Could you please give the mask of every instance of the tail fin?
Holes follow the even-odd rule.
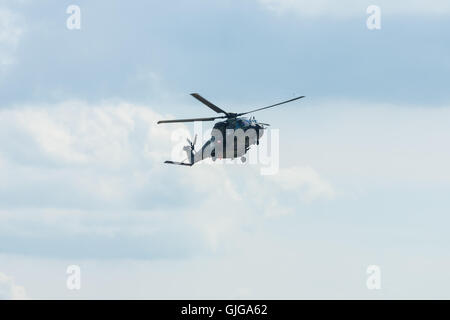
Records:
[[[190,146],[186,146],[182,149],[186,152],[187,156],[187,158],[190,164],[192,165],[194,162],[194,155],[193,148]]]
[[[196,142],[197,138],[197,135],[195,135],[194,140],[192,143],[188,138],[187,141],[189,144],[189,145],[184,147],[183,149],[187,154],[188,163],[183,162],[165,161],[165,163],[170,164],[181,165],[188,166],[192,166],[194,163],[194,146]]]
[[[197,133],[194,138],[194,141],[192,142],[188,139],[186,139],[189,144],[189,145],[184,147],[183,150],[186,151],[188,158],[189,159],[191,164],[194,164],[194,147],[196,143],[197,139]]]

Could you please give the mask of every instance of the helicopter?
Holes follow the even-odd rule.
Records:
[[[163,163],[186,166],[192,166],[197,162],[207,158],[212,158],[212,160],[229,158],[232,159],[240,157],[243,164],[246,160],[245,155],[252,145],[259,145],[259,140],[262,136],[266,127],[271,125],[257,121],[254,116],[248,118],[242,116],[247,114],[285,104],[306,97],[301,96],[285,101],[264,107],[241,113],[234,113],[225,111],[212,103],[197,93],[190,94],[199,101],[217,113],[224,114],[220,116],[201,118],[180,119],[170,120],[160,120],[156,124],[204,121],[214,121],[218,119],[226,119],[215,124],[211,133],[211,138],[196,152],[194,148],[197,140],[197,134],[193,140],[187,139],[188,145],[183,148],[187,155],[188,162],[179,162],[167,160]]]

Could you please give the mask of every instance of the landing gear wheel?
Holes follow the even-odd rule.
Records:
[[[240,158],[242,163],[245,163],[246,162],[246,158],[244,157],[242,157]]]
[[[212,158],[213,163],[214,162],[215,162],[217,158],[214,156]]]

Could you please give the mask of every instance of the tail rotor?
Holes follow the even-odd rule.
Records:
[[[191,140],[187,138],[188,139],[186,139],[189,144],[190,147],[193,151],[194,149],[194,147],[196,143],[197,139],[197,133],[194,138],[194,140],[192,143]]]
[[[196,143],[197,139],[197,134],[196,134],[193,142],[189,139],[188,138],[186,139],[189,144],[189,145],[184,147],[183,150],[187,153],[188,157],[189,160],[190,158],[190,164],[192,165],[194,162],[194,147]]]

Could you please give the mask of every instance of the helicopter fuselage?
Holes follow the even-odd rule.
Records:
[[[233,118],[218,122],[214,126],[211,133],[211,137],[196,154],[194,161],[195,162],[211,157],[213,160],[225,158],[230,158],[232,159],[244,156],[249,149],[251,145],[259,144],[259,139],[264,135],[264,126],[260,124],[253,118]]]

